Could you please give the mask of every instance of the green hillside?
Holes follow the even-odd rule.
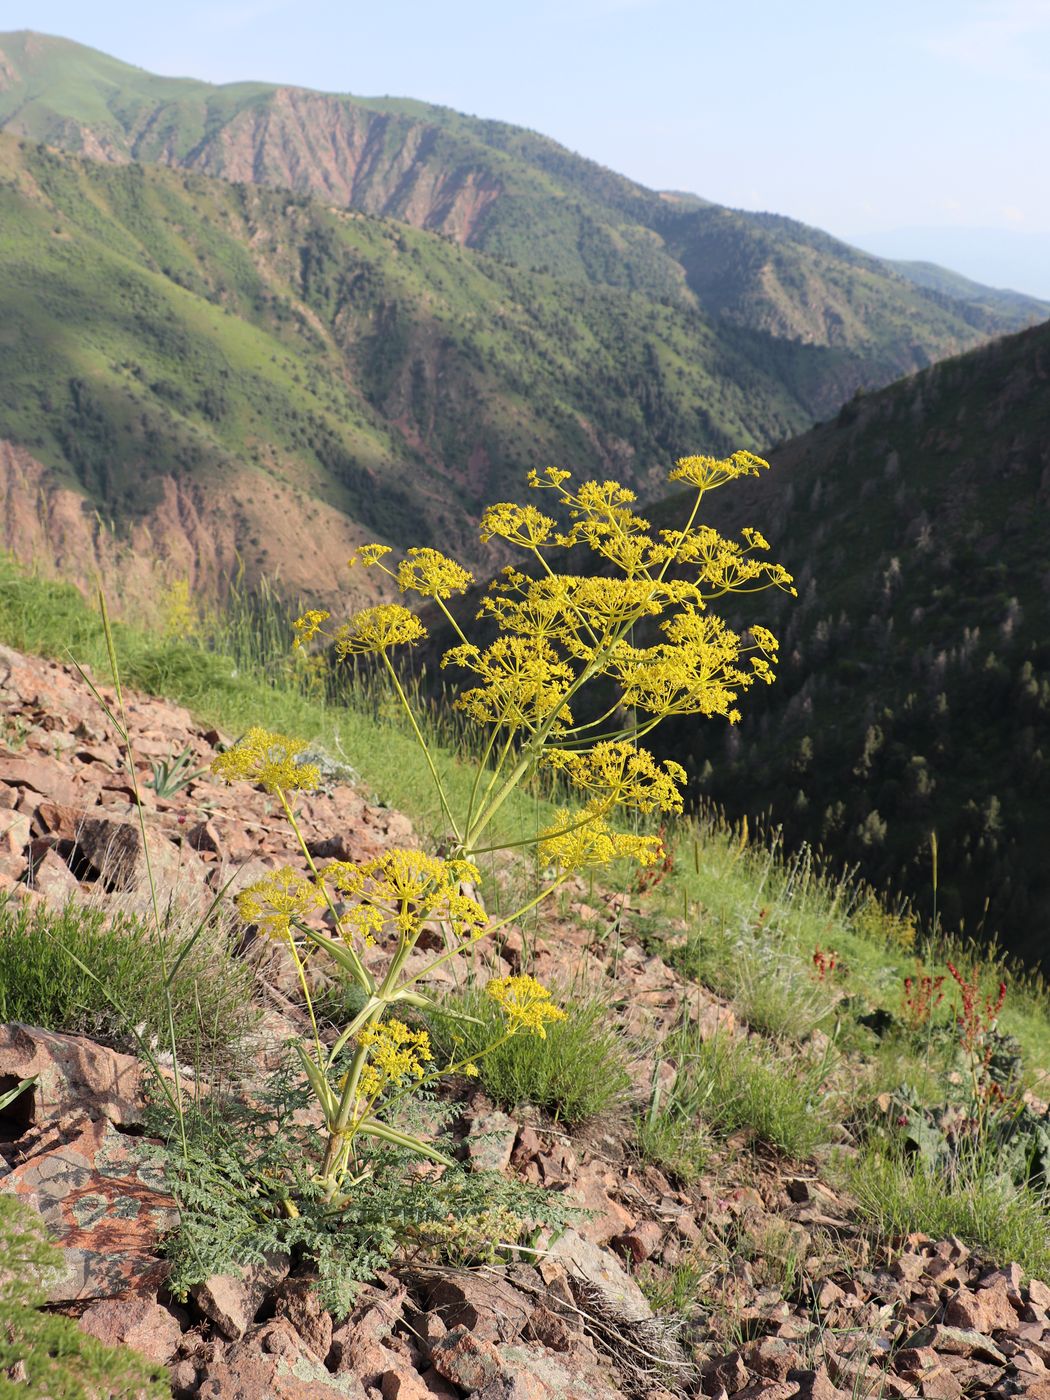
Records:
[[[483,502],[510,489],[537,460],[597,460],[646,488],[682,443],[756,444],[804,426],[808,412],[778,381],[695,311],[620,290],[529,274],[403,224],[357,216],[283,193],[140,165],[106,166],[0,136],[0,437],[16,442],[117,521],[148,513],[167,479],[185,480],[220,504],[232,493],[247,513],[241,543],[251,568],[272,570],[282,559],[281,521],[258,516],[259,495],[277,482],[308,509],[320,500],[384,537],[411,511],[418,535],[474,548],[472,520]]]
[[[1050,913],[1050,878],[1045,849],[1050,782],[1050,447],[1050,324],[943,363],[877,394],[857,398],[828,423],[774,452],[770,476],[717,503],[716,524],[759,526],[800,583],[798,601],[765,594],[736,620],[769,622],[783,639],[777,685],[750,699],[740,726],[720,732],[682,727],[667,742],[677,758],[687,761],[700,789],[736,813],[766,814],[784,826],[790,842],[810,841],[879,882],[904,888],[932,913],[931,831],[938,833],[938,911],[948,925],[1001,936],[1012,950],[1048,966],[1045,931]]]

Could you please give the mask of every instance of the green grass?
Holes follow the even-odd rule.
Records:
[[[640,1157],[688,1185],[701,1176],[710,1156],[711,1140],[707,1127],[696,1119],[701,1105],[693,1101],[697,1098],[695,1082],[687,1076],[679,1075],[670,1090],[662,1095],[654,1094],[646,1111],[635,1118],[635,1141]]]
[[[984,993],[995,998],[1000,979],[1008,981],[1000,1029],[1020,1040],[1029,1084],[1037,1088],[1050,1072],[1050,1004],[1043,978],[1018,966],[995,946],[978,947],[966,939],[916,930],[915,922],[865,888],[823,867],[809,850],[788,857],[777,840],[744,836],[714,813],[681,821],[672,833],[675,864],[672,875],[650,895],[645,921],[647,945],[692,977],[735,999],[737,1012],[763,1032],[801,1040],[815,1027],[838,1036],[843,1047],[869,1055],[876,1049],[873,1037],[856,1024],[856,1016],[880,1010],[899,1016],[904,978],[915,975],[918,952],[922,951],[925,971],[945,975],[948,959],[965,975],[978,964]],[[813,976],[813,955],[817,947],[837,953],[837,970],[823,985]],[[950,1021],[955,997],[954,982],[946,975],[940,1020]],[[685,932],[663,933],[671,925],[679,929],[686,911]],[[896,1049],[904,1057],[908,1048],[896,1037]]]
[[[857,1201],[858,1212],[870,1231],[881,1241],[895,1243],[916,1230],[939,1240],[956,1235],[995,1265],[1017,1262],[1031,1275],[1043,1279],[1050,1273],[1050,1225],[1045,1194],[1017,1185],[997,1172],[994,1161],[976,1154],[962,1160],[951,1173],[928,1167],[920,1157],[906,1158],[884,1145],[874,1146],[845,1165],[844,1178]]]
[[[82,1034],[125,1051],[135,1052],[141,1040],[163,1052],[170,1047],[169,1004],[180,1056],[209,1067],[237,1064],[243,1056],[243,1040],[253,1024],[251,971],[222,948],[209,947],[202,938],[192,947],[165,989],[165,967],[174,967],[184,940],[173,931],[160,941],[144,922],[131,916],[111,915],[89,905],[71,903],[61,910],[28,906],[5,897],[0,900],[0,1022],[22,1022],[55,1031]],[[91,969],[93,976],[86,975],[81,964]]]
[[[713,1132],[724,1138],[742,1131],[754,1143],[769,1147],[790,1158],[804,1159],[829,1142],[833,1112],[826,1093],[826,1066],[820,1061],[802,1056],[786,1057],[778,1047],[722,1034],[703,1041],[694,1026],[675,1031],[663,1045],[662,1055],[676,1066],[680,1083],[674,1092],[685,1120],[690,1111],[701,1114]]]
[[[627,1046],[606,1002],[598,998],[563,1002],[568,1018],[547,1026],[545,1039],[521,1032],[487,1055],[481,1052],[505,1035],[505,1021],[495,1004],[480,991],[472,990],[447,998],[443,1010],[476,1018],[477,1024],[438,1014],[431,1017],[432,1036],[439,1058],[458,1061],[476,1056],[482,1086],[495,1101],[510,1109],[534,1104],[571,1129],[623,1106],[632,1084],[626,1066]]]

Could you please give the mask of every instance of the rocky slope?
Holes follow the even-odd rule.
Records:
[[[468,1086],[457,1110],[463,1154],[564,1195],[589,1210],[531,1265],[454,1269],[404,1261],[363,1289],[349,1318],[334,1317],[318,1306],[307,1272],[280,1258],[204,1282],[180,1305],[168,1293],[157,1241],[175,1222],[174,1204],[157,1172],[158,1146],[143,1135],[142,1076],[136,1059],[78,1037],[13,1024],[0,1028],[0,1087],[35,1075],[35,1085],[0,1118],[0,1187],[41,1212],[67,1264],[50,1286],[51,1306],[75,1316],[91,1335],[130,1346],[169,1368],[175,1397],[342,1396],[356,1400],[472,1396],[489,1400],[570,1395],[586,1400],[653,1400],[687,1394],[772,1400],[878,1393],[891,1396],[1050,1395],[1050,1288],[1010,1268],[991,1270],[956,1239],[907,1238],[874,1253],[846,1198],[823,1180],[820,1166],[754,1157],[741,1180],[742,1158],[728,1151],[688,1190],[632,1158],[615,1123],[572,1137],[535,1112],[501,1113]],[[5,730],[17,743],[0,753],[0,873],[6,897],[54,905],[85,897],[116,910],[147,902],[140,832],[117,736],[74,668],[0,652],[0,694]],[[297,857],[263,793],[231,792],[202,775],[168,800],[151,793],[150,762],[186,748],[203,765],[221,737],[196,725],[187,711],[147,696],[129,695],[128,713],[139,763],[147,838],[162,887],[193,905],[233,872],[239,880]],[[537,955],[545,979],[586,972],[628,1006],[636,1035],[670,1024],[686,990],[703,1035],[745,1035],[728,1005],[628,939],[620,957],[610,962],[602,923],[622,924],[622,896],[584,907],[584,888]],[[337,769],[322,792],[303,803],[303,830],[313,849],[352,860],[413,838],[406,818],[367,802]],[[263,1074],[282,1039],[306,1031],[280,960],[256,960],[263,1019],[255,1054]],[[654,1323],[640,1279],[652,1295],[686,1260],[703,1267],[703,1303],[676,1338]],[[522,943],[510,932],[501,945],[496,970],[519,967]],[[249,939],[239,956],[258,957]]]

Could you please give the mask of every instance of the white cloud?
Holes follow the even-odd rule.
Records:
[[[969,4],[959,5],[956,19],[945,29],[928,35],[925,42],[928,49],[939,56],[962,66],[988,75],[1007,76],[1050,75],[1050,0],[970,0]]]
[[[235,32],[257,23],[287,8],[290,0],[232,0],[232,3],[209,4],[205,6],[201,15],[202,28],[213,33],[224,33]]]

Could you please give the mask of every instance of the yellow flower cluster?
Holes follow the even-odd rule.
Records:
[[[409,548],[408,557],[400,565],[395,575],[401,592],[414,591],[425,597],[440,599],[449,598],[453,593],[465,591],[474,581],[474,576],[450,558],[431,548]]]
[[[414,643],[428,635],[424,626],[412,612],[399,604],[385,603],[362,609],[338,629],[335,635],[336,650],[340,657],[358,654],[373,654],[383,652],[394,646]]]
[[[731,480],[744,476],[758,476],[763,469],[768,470],[769,462],[747,451],[739,451],[724,460],[706,456],[693,456],[677,459],[675,469],[668,475],[671,482],[681,481],[701,491],[713,489]]]
[[[246,923],[255,925],[263,936],[275,939],[286,939],[291,937],[293,926],[301,923],[324,904],[323,895],[309,878],[298,874],[286,865],[247,887],[236,896],[236,903],[241,917]]]
[[[210,765],[213,773],[229,782],[241,779],[249,781],[272,793],[280,791],[314,790],[320,782],[320,770],[316,764],[298,762],[296,757],[307,748],[306,742],[253,726],[229,749],[217,756]]]
[[[565,873],[603,864],[619,859],[632,859],[644,866],[656,864],[662,856],[662,847],[659,837],[635,835],[617,831],[609,826],[604,818],[601,803],[590,804],[582,813],[571,813],[565,809],[558,810],[554,824],[541,830],[537,856],[543,864],[555,866]]]
[[[555,521],[539,512],[534,506],[503,502],[492,505],[484,512],[480,524],[480,538],[484,543],[496,536],[502,537],[509,542],[528,549],[533,549],[547,542],[555,528]]]
[[[514,1032],[525,1031],[546,1039],[546,1025],[566,1019],[566,1013],[551,1001],[551,992],[529,975],[519,975],[490,980],[486,985],[485,992],[500,1008]]]
[[[468,940],[480,936],[489,918],[479,902],[462,892],[463,883],[479,881],[478,867],[465,860],[444,860],[417,850],[395,848],[359,866],[339,861],[326,867],[322,877],[348,898],[358,901],[341,919],[341,930],[359,935],[369,944],[390,924],[401,939],[408,940],[417,936],[424,922],[448,923],[455,935]]]
[[[545,764],[565,774],[574,786],[592,794],[604,811],[616,806],[631,807],[645,814],[657,809],[666,812],[682,812],[683,798],[680,788],[687,776],[681,765],[669,760],[661,765],[650,752],[628,741],[602,741],[587,750],[548,749],[544,756]]]
[[[416,592],[422,596],[443,599],[451,597],[453,593],[465,591],[474,581],[474,577],[454,560],[434,549],[427,547],[412,547],[407,552],[407,558],[394,570],[381,561],[391,552],[389,547],[378,544],[369,544],[359,548],[349,561],[351,567],[357,564],[367,567],[377,566],[397,583],[401,592]]]
[[[454,704],[480,722],[517,729],[534,727],[563,706],[574,674],[568,663],[560,659],[553,646],[541,637],[503,636],[483,651],[469,643],[450,649],[442,659],[442,666],[453,664],[473,672],[482,683],[458,696]],[[571,722],[571,714],[563,707],[560,727]]]
[[[433,1057],[427,1032],[410,1030],[401,1020],[391,1019],[367,1027],[357,1036],[357,1045],[367,1049],[368,1057],[362,1067],[358,1083],[359,1094],[372,1103],[388,1089],[401,1087],[406,1081],[419,1080],[424,1077],[426,1064]]]
[[[777,641],[767,629],[755,627],[751,632],[753,645],[749,648],[721,619],[688,607],[660,625],[669,641],[642,649],[621,645],[612,659],[610,669],[622,686],[622,704],[662,717],[686,714],[721,715],[735,723],[741,715],[733,706],[738,694],[760,680],[771,684],[774,677],[770,662],[777,659]],[[748,670],[739,665],[747,653]]]
[[[307,645],[321,630],[325,621],[331,617],[330,612],[323,610],[308,610],[293,623],[294,634],[293,649],[299,649]]]
[[[376,543],[371,543],[359,547],[351,556],[348,563],[351,568],[359,564],[364,567],[372,567],[380,563],[381,559],[392,552],[391,547]]]

